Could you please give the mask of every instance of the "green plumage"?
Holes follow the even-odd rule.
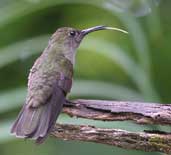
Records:
[[[72,57],[75,56],[67,57],[69,52],[73,52],[72,48],[66,46],[67,42],[69,43],[71,41],[66,41],[66,38],[61,37],[68,31],[71,31],[67,28],[63,28],[58,30],[51,38],[46,49],[44,50],[42,54],[35,62],[32,68],[31,68],[28,80],[28,90],[25,104],[12,128],[11,132],[19,137],[26,138],[31,138],[35,139],[38,143],[42,142],[50,131],[54,124],[58,116],[65,101],[66,94],[70,91],[72,83],[73,71]]]
[[[115,28],[108,27],[102,26],[98,26],[83,30],[78,30],[71,28],[66,28],[68,27],[58,29],[52,36],[49,42],[47,47],[36,61],[33,66],[30,72],[28,80],[28,90],[27,94],[26,101],[17,119],[12,126],[11,133],[16,135],[17,137],[26,138],[30,138],[35,139],[39,143],[43,142],[46,137],[53,127],[62,107],[66,100],[65,98],[67,94],[70,90],[72,85],[73,70],[73,66],[75,58],[75,52],[78,47],[84,36],[91,32],[108,29],[113,30],[121,31],[125,33],[125,31]]]

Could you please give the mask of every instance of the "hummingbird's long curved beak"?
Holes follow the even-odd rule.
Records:
[[[82,30],[81,33],[83,36],[84,36],[92,32],[102,30],[112,30],[119,31],[125,33],[129,33],[127,31],[117,28],[113,27],[109,27],[101,25],[102,26],[97,26]]]

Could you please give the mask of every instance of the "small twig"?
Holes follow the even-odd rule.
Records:
[[[121,121],[132,120],[136,123],[141,124],[150,124],[171,125],[171,105],[167,104],[148,103],[124,101],[114,101],[92,100],[76,100],[66,104],[63,109],[63,112],[69,114],[67,115],[73,116],[91,119],[97,120],[112,121],[120,120]],[[131,132],[117,129],[107,129],[97,128],[92,126],[76,125],[65,125],[57,124],[51,134],[57,138],[61,138],[65,140],[76,140],[106,144],[121,147],[127,149],[133,149],[151,152],[152,151],[156,151],[164,153],[171,153],[171,133],[160,131]]]
[[[126,149],[132,149],[146,151],[150,152],[155,151],[156,151],[164,153],[171,153],[171,134],[153,134],[140,132],[134,133],[136,132],[130,132],[122,130],[114,129],[108,129],[96,128],[92,126],[74,125],[68,125],[56,124],[51,134],[57,138],[60,138],[66,140],[76,140],[88,142],[92,142],[106,144],[120,147]]]

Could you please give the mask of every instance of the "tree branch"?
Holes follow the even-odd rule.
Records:
[[[97,120],[112,121],[118,121],[131,120],[139,124],[154,124],[167,125],[171,125],[171,104],[167,104],[149,103],[138,102],[122,101],[114,101],[94,100],[80,100],[82,99],[73,101],[74,103],[69,106],[68,105],[68,104],[63,108],[63,112],[71,116],[75,116],[85,118]]]
[[[124,130],[114,129],[106,129],[96,128],[92,126],[76,125],[68,125],[56,124],[51,134],[57,138],[60,138],[66,140],[76,140],[88,142],[92,142],[106,144],[120,147],[126,149],[132,149],[146,151],[150,152],[152,151],[156,151],[166,153],[170,153],[171,151],[171,134],[154,134],[139,132],[138,133],[125,131]]]
[[[114,101],[92,100],[75,100],[74,103],[68,104],[68,103],[63,107],[63,112],[69,114],[67,115],[73,116],[91,119],[97,120],[110,121],[114,121],[118,120],[122,121],[127,120],[131,120],[139,124],[152,124],[171,125],[171,105],[167,104],[148,103],[123,101]],[[84,141],[93,142],[111,145],[121,147],[127,149],[133,149],[147,151],[151,152],[152,151],[156,151],[166,153],[171,153],[171,133],[168,133],[160,131],[135,132],[131,132],[117,129],[107,129],[97,128],[92,126],[80,125],[81,126],[75,125],[65,125],[57,124],[51,134],[57,138],[61,138],[67,140],[77,140]]]

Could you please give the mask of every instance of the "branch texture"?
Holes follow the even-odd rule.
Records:
[[[63,109],[63,112],[71,116],[80,117],[90,119],[108,121],[118,121],[131,120],[139,124],[150,124],[171,125],[171,105],[167,104],[148,103],[123,101],[115,101],[93,100],[76,100],[66,104]],[[68,140],[77,140],[111,145],[116,146],[127,149],[133,149],[151,152],[152,151],[156,151],[166,153],[171,153],[171,133],[168,133],[160,131],[131,132],[117,129],[111,129],[97,128],[93,126],[79,125],[66,125],[56,124],[56,125],[51,134],[57,138]]]
[[[138,102],[122,101],[114,101],[94,100],[75,100],[73,104],[71,106],[67,106],[63,108],[63,112],[66,113],[71,116],[75,116],[85,118],[97,120],[112,121],[118,121],[131,120],[139,124],[154,124],[167,125],[171,125],[171,104],[167,104],[147,103]]]
[[[106,129],[96,128],[92,126],[74,125],[68,125],[56,124],[51,134],[57,138],[60,138],[66,140],[78,140],[88,142],[93,142],[111,145],[120,147],[126,149],[132,149],[146,151],[150,152],[152,151],[156,151],[166,153],[171,153],[171,134],[154,134],[139,132],[138,133],[125,131],[124,130],[114,129]]]

